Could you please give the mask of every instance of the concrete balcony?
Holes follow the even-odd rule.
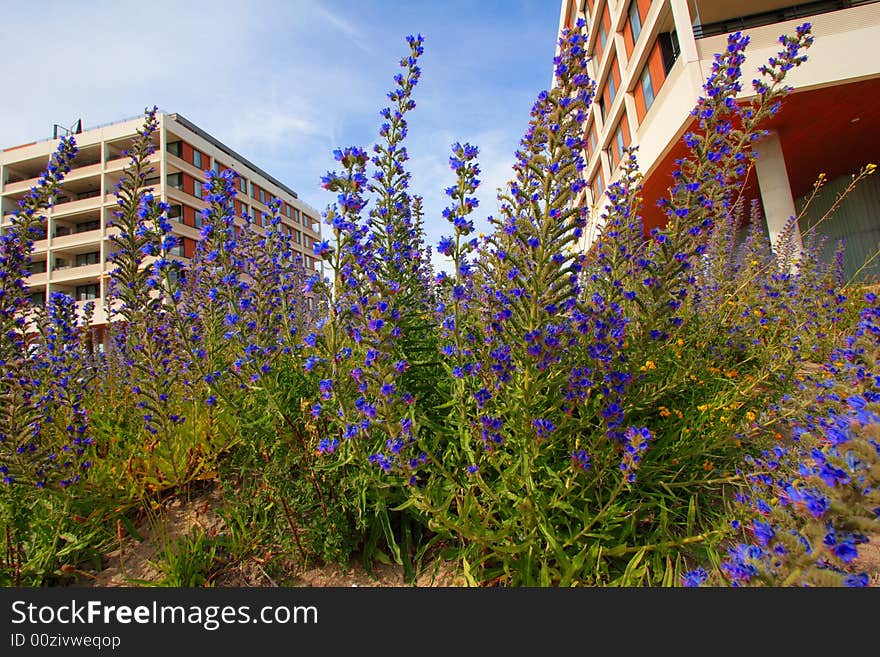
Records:
[[[94,176],[99,176],[102,172],[102,164],[99,162],[85,166],[72,169],[65,177],[65,181],[72,181],[79,180]],[[3,194],[11,194],[27,192],[38,184],[39,175],[28,179],[15,182],[9,182],[4,185],[3,190]]]
[[[99,207],[101,203],[100,194],[86,198],[64,202],[53,206],[53,215],[59,215],[80,212],[84,210],[95,209]]]
[[[26,280],[26,284],[29,286],[45,285],[48,280],[48,276],[47,272],[41,272],[29,275]]]
[[[123,171],[130,163],[130,156],[119,156],[105,161],[104,170],[107,173],[117,173]],[[161,158],[159,153],[157,152],[147,158],[146,162],[154,166],[158,172],[160,168]]]
[[[96,247],[102,238],[102,232],[99,228],[94,230],[86,231],[79,233],[72,233],[62,236],[53,237],[52,242],[52,250],[87,245],[94,243]]]
[[[48,239],[43,239],[34,242],[33,251],[36,253],[44,252],[48,250]]]
[[[81,281],[91,280],[95,281],[103,272],[103,265],[99,263],[91,265],[66,267],[60,269],[56,268],[51,271],[51,283],[69,283]]]

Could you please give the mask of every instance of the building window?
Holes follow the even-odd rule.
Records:
[[[604,178],[602,172],[601,166],[599,166],[596,174],[591,185],[591,189],[593,193],[593,203],[596,205],[604,192]]]
[[[93,221],[82,222],[76,225],[75,230],[76,233],[89,232],[87,231],[98,230],[100,227],[100,220],[91,220]]]
[[[302,234],[299,230],[295,230],[294,233],[294,239],[295,243],[301,245],[302,243]]]
[[[194,228],[202,228],[204,221],[203,216],[201,211],[194,212]]]
[[[607,84],[609,99],[610,103],[612,103],[616,95],[616,86],[613,74],[609,74]],[[616,63],[611,63],[613,67]]]
[[[47,265],[46,261],[37,261],[29,264],[27,268],[28,272],[32,275],[32,274],[45,273],[47,270]]]
[[[680,49],[677,36],[674,32],[665,32],[659,34],[657,40],[659,45],[662,58],[664,72],[667,76],[680,53]]]
[[[82,254],[77,254],[75,260],[77,268],[78,267],[86,266],[91,265],[98,264],[100,257],[100,251],[96,251]]]
[[[46,295],[45,291],[36,291],[29,294],[28,299],[32,305],[42,307],[44,307],[46,303]]]
[[[254,187],[255,187],[252,181],[249,181],[249,196],[253,198],[255,198],[255,194]]]
[[[612,140],[608,148],[610,161],[612,172],[623,158],[624,149],[629,145],[629,131],[625,114],[621,119],[616,128],[613,135]]]
[[[169,219],[180,221],[183,213],[182,206],[178,204],[170,206],[167,215]]]
[[[247,185],[248,183],[246,179],[240,176],[239,181],[239,191],[244,194],[248,193],[247,192]]]
[[[221,167],[219,162],[215,158],[212,163],[212,169],[216,175],[220,175],[221,171]]]
[[[301,215],[300,210],[295,208],[294,211],[294,221],[297,223],[301,223]]]
[[[203,165],[202,153],[194,149],[193,152],[193,165],[201,169]]]
[[[634,43],[637,42],[642,28],[641,19],[639,13],[638,0],[632,0],[629,7],[628,18],[629,23],[632,33],[632,38]]]
[[[285,213],[288,219],[290,219],[292,215],[292,210],[290,205],[285,204]]]
[[[185,254],[185,250],[184,245],[182,240],[179,240],[177,244],[167,252],[172,255],[183,257]]]
[[[261,203],[265,204],[266,202],[266,195],[264,190],[260,188],[259,195],[259,199]]]
[[[169,142],[166,147],[167,152],[173,155],[178,157],[182,157],[182,142],[178,140],[178,141]]]
[[[175,189],[182,190],[182,173],[173,173],[167,175],[167,186]]]
[[[600,44],[600,52],[604,51],[606,45],[607,39],[607,33],[604,22],[600,20],[599,40]]]
[[[198,198],[203,198],[203,183],[198,180],[194,180],[193,195]]]
[[[653,83],[650,72],[650,67],[646,65],[643,71],[640,82],[644,98],[645,112],[650,108],[655,98]]]
[[[75,297],[77,301],[85,301],[97,299],[99,294],[99,288],[98,284],[90,284],[86,285],[81,285],[76,287]]]

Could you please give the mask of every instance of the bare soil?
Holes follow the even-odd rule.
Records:
[[[168,547],[196,532],[204,532],[207,537],[214,537],[226,530],[224,519],[215,511],[221,502],[221,493],[216,488],[204,492],[186,501],[174,498],[141,515],[134,524],[138,537],[133,536],[123,526],[119,527],[119,546],[105,555],[101,570],[79,571],[82,586],[105,587],[162,585],[165,575],[158,565]],[[293,571],[288,574],[283,585],[297,587],[407,587],[403,567],[395,564],[376,564],[371,575],[356,556],[347,570],[337,564],[315,565],[304,568],[291,564]],[[263,566],[265,561],[256,556],[221,570],[209,580],[208,585],[226,587],[270,587],[279,585]],[[465,581],[458,575],[454,564],[436,561],[416,576],[415,587],[461,586]]]
[[[79,585],[101,587],[162,585],[165,575],[158,565],[167,546],[176,544],[178,540],[200,531],[213,538],[226,530],[224,521],[215,510],[222,501],[220,491],[214,487],[185,501],[173,497],[148,513],[142,514],[135,525],[139,539],[120,526],[120,546],[105,555],[103,567],[96,571],[78,571],[81,578]],[[394,564],[375,563],[372,574],[367,572],[356,555],[347,569],[337,564],[300,566],[292,562],[282,585],[293,587],[434,587],[465,586],[465,580],[454,563],[435,560],[418,574],[414,584],[407,584],[402,566]],[[272,587],[280,585],[264,568],[265,560],[254,556],[246,560],[234,563],[214,574],[206,585],[224,587]],[[858,558],[849,565],[851,572],[869,572],[871,587],[880,587],[880,535],[870,537],[870,542],[860,546]]]

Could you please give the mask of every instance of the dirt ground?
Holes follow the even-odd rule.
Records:
[[[156,565],[162,557],[164,546],[170,545],[200,529],[209,537],[225,532],[224,520],[214,511],[221,499],[217,489],[202,494],[186,502],[176,499],[170,500],[155,512],[138,520],[135,525],[140,541],[120,526],[120,546],[104,556],[103,569],[79,572],[82,586],[105,587],[151,585],[161,585],[164,574]],[[347,571],[337,564],[310,567],[294,573],[284,586],[305,587],[407,587],[403,568],[397,565],[375,564],[372,575],[365,570],[359,559],[354,558]],[[225,568],[210,581],[209,585],[231,587],[270,587],[279,585],[266,571],[259,559],[253,558]],[[420,587],[457,586],[463,583],[452,564],[437,562],[418,575],[414,585]]]
[[[137,539],[120,527],[121,546],[105,555],[103,568],[96,571],[79,571],[81,579],[78,585],[100,587],[161,585],[164,574],[156,565],[161,558],[164,547],[199,530],[212,537],[225,531],[224,521],[214,510],[220,502],[220,492],[211,489],[186,502],[173,498],[150,516],[139,519],[135,527],[142,540]],[[407,587],[403,570],[400,565],[376,564],[371,576],[356,556],[347,570],[336,564],[309,567],[290,574],[283,585],[297,587]],[[266,571],[260,559],[252,558],[225,568],[209,581],[208,585],[224,587],[267,587],[280,586]],[[436,561],[417,576],[414,587],[445,587],[466,585],[454,563]],[[880,536],[873,536],[868,544],[860,546],[858,558],[850,565],[853,572],[866,571],[870,576],[870,587],[880,587]]]

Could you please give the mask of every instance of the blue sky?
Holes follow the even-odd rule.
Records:
[[[34,1],[13,3],[4,8],[4,49],[7,54],[4,101],[0,107],[0,148],[51,136],[52,124],[71,125],[81,117],[86,127],[136,115],[148,104],[183,115],[295,189],[303,200],[321,212],[334,197],[320,188],[320,176],[333,166],[332,150],[345,145],[372,146],[399,58],[407,52],[404,36],[420,32],[425,36],[423,74],[415,96],[418,106],[410,118],[409,148],[414,192],[426,197],[426,227],[432,244],[448,231],[440,213],[446,202],[442,191],[452,180],[447,164],[450,143],[467,140],[481,148],[482,183],[478,221],[496,210],[495,189],[508,178],[514,151],[526,127],[533,99],[550,84],[560,4],[557,0],[252,0],[192,2],[156,0],[147,2],[69,0],[65,2]]]

